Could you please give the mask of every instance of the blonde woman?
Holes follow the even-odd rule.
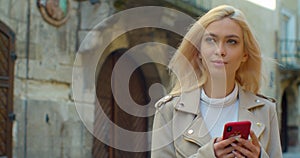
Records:
[[[169,95],[157,102],[153,128],[151,158],[164,158],[187,157],[208,158],[212,157],[225,158],[245,157],[250,158],[267,157],[278,158],[282,156],[275,103],[273,99],[258,95],[260,86],[261,70],[261,54],[259,46],[242,12],[234,7],[226,5],[222,5],[212,9],[198,20],[189,30],[178,49],[171,60],[169,66],[173,73],[173,88]],[[228,139],[222,139],[222,135],[224,124],[228,122],[242,121],[247,120],[252,123],[249,139],[245,139],[238,137],[232,137]]]

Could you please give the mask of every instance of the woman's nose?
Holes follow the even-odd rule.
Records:
[[[216,55],[218,55],[222,57],[226,56],[226,51],[223,43],[220,42],[217,46],[216,53]]]

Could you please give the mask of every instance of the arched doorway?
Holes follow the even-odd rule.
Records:
[[[296,85],[292,84],[291,84],[287,87],[286,87],[284,91],[282,96],[281,107],[282,111],[281,116],[281,138],[282,148],[283,152],[291,152],[291,153],[299,151],[298,147],[299,141],[299,136],[298,132],[299,130],[297,118],[298,118],[297,93],[298,95],[297,91],[294,86]]]
[[[126,61],[126,65],[130,68],[135,67],[136,62],[131,58],[125,54],[126,49],[120,49],[111,53],[107,58],[101,67],[98,77],[96,81],[96,90],[98,101],[101,104],[95,107],[95,113],[94,132],[97,133],[106,132],[112,134],[113,140],[108,140],[114,142],[111,144],[118,143],[123,140],[119,135],[114,133],[114,127],[110,127],[109,125],[100,121],[104,118],[100,114],[99,110],[101,110],[99,106],[101,107],[107,117],[109,117],[112,122],[122,128],[131,131],[142,132],[146,132],[151,129],[152,125],[152,117],[140,117],[134,116],[122,110],[115,100],[112,90],[112,88],[116,87],[120,87],[120,78],[112,78],[112,72],[115,65],[118,59],[122,56]],[[151,85],[155,82],[160,82],[157,78],[147,79],[146,71],[151,72],[153,76],[159,76],[157,71],[154,65],[143,65],[134,70],[130,77],[129,84],[129,89],[130,95],[135,102],[141,106],[149,104],[150,99],[148,95],[149,85]],[[94,138],[92,154],[93,154],[93,158],[145,158],[150,157],[150,152],[130,152],[119,150],[109,146]],[[150,146],[149,137],[133,140],[127,143],[132,143],[141,146]],[[149,113],[153,113],[155,109],[154,110],[154,106],[149,108]],[[127,106],[131,105],[126,105],[126,101],[121,103]],[[162,97],[163,93],[164,92],[160,92]]]
[[[14,120],[13,107],[13,91],[14,71],[14,62],[16,58],[15,49],[15,35],[13,31],[3,23],[0,20],[0,157],[5,157],[12,158],[12,121]]]

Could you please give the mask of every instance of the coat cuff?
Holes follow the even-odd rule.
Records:
[[[214,143],[217,138],[213,138],[215,139],[212,139],[206,144],[198,149],[197,153],[189,157],[190,158],[204,158],[202,157],[209,158],[216,158],[214,151]]]

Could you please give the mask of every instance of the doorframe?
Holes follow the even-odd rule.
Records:
[[[14,67],[15,61],[17,57],[15,51],[15,34],[12,29],[9,28],[6,24],[1,21],[0,22],[0,33],[4,35],[8,38],[8,59],[9,57],[8,66],[8,74],[7,79],[3,78],[3,80],[7,80],[7,84],[5,82],[3,86],[7,85],[8,91],[7,98],[7,108],[6,106],[7,112],[7,126],[6,141],[7,139],[6,146],[6,153],[8,158],[12,158],[12,152],[13,148],[12,143],[12,134],[13,122],[15,119],[15,115],[13,112],[13,99],[14,79]]]

